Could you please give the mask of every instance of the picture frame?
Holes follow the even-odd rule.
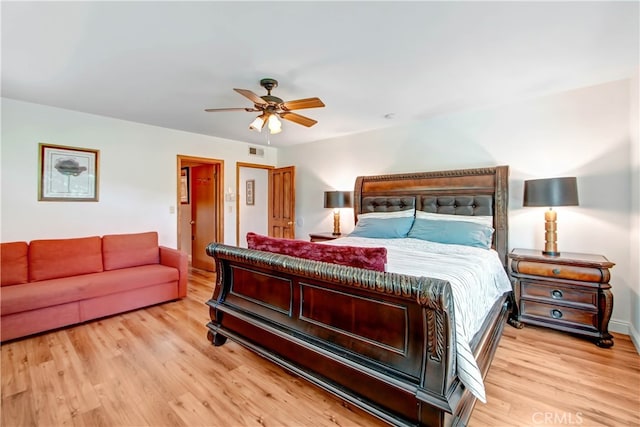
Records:
[[[38,201],[98,201],[99,161],[99,150],[84,148],[39,143],[39,156]]]
[[[255,180],[251,179],[253,180],[247,180],[246,183],[246,205],[254,205],[255,203]]]
[[[180,204],[190,204],[190,192],[189,171],[189,167],[181,167],[180,184]]]

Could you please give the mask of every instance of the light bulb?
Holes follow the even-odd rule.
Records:
[[[281,132],[282,130],[281,126],[282,126],[280,121],[279,121],[277,116],[275,114],[271,114],[268,120],[268,124],[269,130],[271,134],[276,134]]]
[[[264,114],[259,116],[250,124],[249,129],[254,130],[261,132],[262,128],[264,127],[265,121]]]

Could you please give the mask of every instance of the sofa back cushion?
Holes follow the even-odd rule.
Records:
[[[31,281],[37,281],[99,272],[103,271],[102,254],[102,244],[100,236],[65,239],[39,240],[31,241],[29,245],[29,276]]]
[[[159,263],[159,255],[158,236],[157,232],[145,232],[145,233],[111,235],[105,235],[102,239],[103,259],[105,271],[142,265],[155,264]]]
[[[248,248],[258,250],[282,254],[313,260],[379,271],[385,271],[387,258],[387,250],[383,247],[365,247],[330,245],[329,244],[308,242],[300,240],[268,237],[250,232],[247,235]]]
[[[0,264],[1,286],[28,283],[28,244],[25,242],[9,242],[0,244]]]

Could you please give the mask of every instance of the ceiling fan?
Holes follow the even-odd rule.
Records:
[[[278,118],[284,119],[308,127],[315,125],[317,121],[307,117],[291,112],[295,110],[324,107],[325,105],[319,98],[315,97],[289,101],[284,101],[280,98],[271,95],[271,90],[278,86],[277,80],[270,78],[264,78],[260,80],[260,85],[267,90],[267,95],[259,96],[250,90],[234,88],[234,90],[252,101],[254,105],[253,108],[215,108],[205,109],[206,112],[236,111],[257,112],[262,112],[250,125],[249,128],[260,132],[267,123],[270,134],[275,134],[281,132],[281,123]]]

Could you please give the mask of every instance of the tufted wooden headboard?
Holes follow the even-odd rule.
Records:
[[[492,215],[495,229],[493,247],[498,253],[503,264],[507,269],[508,241],[508,166],[496,166],[496,167],[382,175],[357,177],[354,190],[354,216],[356,223],[359,214],[367,212],[382,211],[394,211],[412,208],[426,212],[463,215]]]

